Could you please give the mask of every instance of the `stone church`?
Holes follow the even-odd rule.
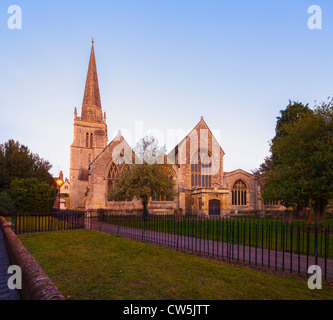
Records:
[[[224,172],[223,167],[224,151],[216,140],[203,117],[194,128],[168,155],[163,155],[158,163],[163,167],[168,170],[171,179],[174,179],[177,190],[176,199],[167,199],[160,195],[152,195],[148,208],[151,213],[159,213],[170,214],[180,207],[185,214],[202,215],[226,215],[232,213],[246,213],[255,211],[280,210],[278,202],[263,203],[260,196],[261,182],[259,178],[241,169],[230,172]],[[137,200],[120,202],[113,202],[108,199],[108,190],[112,187],[117,175],[121,170],[123,163],[136,165],[137,157],[120,132],[112,142],[108,143],[108,133],[106,121],[106,113],[103,113],[101,102],[93,42],[90,58],[81,112],[80,117],[76,108],[74,114],[74,139],[70,149],[70,208],[84,210],[107,209],[122,213],[139,211],[142,207],[141,202]]]

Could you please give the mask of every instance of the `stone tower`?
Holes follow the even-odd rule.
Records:
[[[85,209],[85,204],[88,185],[89,169],[90,165],[99,154],[106,148],[108,140],[107,135],[106,114],[102,110],[100,95],[94,49],[94,41],[92,41],[92,46],[82,107],[81,114],[79,118],[75,107],[74,120],[74,137],[73,142],[70,148],[70,168],[71,190],[70,199],[71,205],[71,209]]]

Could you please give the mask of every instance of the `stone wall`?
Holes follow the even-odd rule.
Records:
[[[4,238],[6,244],[9,257],[12,265],[16,265],[20,267],[22,271],[22,290],[20,290],[20,295],[23,300],[66,300],[63,296],[27,250],[11,229],[12,224],[7,222],[3,217],[0,217],[0,226],[3,230]]]

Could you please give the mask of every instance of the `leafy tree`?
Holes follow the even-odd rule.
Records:
[[[285,109],[280,111],[280,115],[277,119],[277,122],[275,132],[275,136],[271,142],[271,152],[270,156],[266,157],[264,161],[259,168],[251,171],[255,175],[259,175],[264,174],[268,172],[273,169],[278,162],[278,155],[274,151],[274,145],[277,139],[287,134],[285,127],[290,124],[295,123],[305,114],[311,114],[314,112],[309,108],[308,104],[305,105],[299,102],[293,102],[289,101],[289,105]]]
[[[258,176],[262,174],[264,174],[272,170],[273,166],[273,159],[272,155],[268,156],[267,156],[264,161],[260,166],[260,167],[253,170],[252,169],[252,174],[256,176]]]
[[[49,162],[41,158],[36,154],[31,153],[29,149],[25,146],[13,140],[9,140],[9,141],[1,145],[0,146],[0,191],[8,189],[12,180],[16,178],[25,179],[32,178],[36,178],[42,181],[44,181],[51,185],[55,184],[54,183],[52,176],[49,172],[52,166]]]
[[[0,193],[0,215],[4,216],[8,216],[13,215],[16,211],[16,207],[14,202],[8,194],[8,193],[4,191]]]
[[[156,163],[156,159],[160,160],[159,156],[163,155],[166,151],[166,147],[160,147],[157,139],[153,136],[146,136],[139,141],[134,149],[136,155],[142,163],[146,163],[151,164]]]
[[[46,182],[41,181],[35,178],[27,179],[17,179],[12,180],[8,192],[11,197],[15,202],[18,212],[23,213],[40,213],[47,212],[51,211],[57,196],[57,191],[55,187],[50,185]]]
[[[297,121],[287,123],[283,125],[283,134],[276,138],[272,145],[272,153],[277,156],[277,161],[272,170],[267,173],[266,184],[262,195],[264,199],[275,200],[282,200],[282,204],[287,207],[306,206],[313,208],[315,215],[315,223],[322,224],[325,216],[325,209],[329,201],[333,196],[333,99],[316,107],[314,112],[307,112],[301,115]]]
[[[289,101],[289,105],[287,106],[285,110],[280,110],[280,115],[277,119],[276,130],[276,134],[274,138],[273,137],[273,142],[280,137],[286,134],[285,126],[292,123],[296,123],[303,115],[307,114],[311,114],[314,112],[310,109],[308,104],[304,105],[303,103],[297,102],[293,102]]]
[[[141,150],[138,155],[142,162],[142,164],[138,164],[131,166],[126,166],[122,173],[118,175],[113,188],[109,190],[109,199],[115,201],[131,200],[135,197],[141,199],[143,207],[143,216],[147,218],[148,212],[148,205],[150,197],[154,194],[158,194],[163,195],[168,198],[174,198],[175,194],[175,183],[169,176],[167,170],[163,170],[161,165],[153,163],[154,156],[158,156],[162,149],[158,147],[158,141],[153,137],[145,137],[137,145],[136,150]],[[168,167],[168,165],[163,165],[164,167]]]

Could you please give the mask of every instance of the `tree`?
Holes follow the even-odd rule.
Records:
[[[50,185],[46,182],[41,181],[35,178],[27,179],[17,179],[12,180],[10,184],[10,188],[8,189],[8,193],[15,202],[18,212],[23,213],[42,213],[51,211],[57,196],[57,191],[55,187]]]
[[[166,151],[166,147],[159,147],[159,144],[157,139],[153,136],[146,136],[139,141],[134,149],[136,155],[141,162],[142,163],[146,163],[151,164],[156,163],[156,159],[160,160],[162,154],[163,156]]]
[[[287,106],[285,110],[280,110],[280,115],[277,119],[276,130],[276,134],[274,138],[273,137],[273,141],[284,135],[288,133],[285,129],[285,126],[290,124],[292,123],[296,123],[303,115],[308,114],[313,114],[313,111],[310,109],[308,104],[304,105],[303,103],[299,102],[293,102],[289,101],[289,105]]]
[[[283,125],[283,133],[276,138],[272,144],[272,153],[277,156],[277,160],[272,169],[267,173],[266,183],[262,195],[264,199],[275,200],[280,200],[285,207],[309,206],[314,210],[315,218],[315,223],[322,224],[325,216],[324,213],[329,200],[333,197],[333,99],[327,102],[315,107],[314,112],[307,112],[301,115],[297,120]]]
[[[260,166],[260,167],[253,170],[252,169],[252,174],[256,176],[258,176],[266,173],[273,169],[273,159],[272,155],[269,156],[267,156],[264,161]]]
[[[124,165],[125,167],[121,174],[119,174],[112,189],[110,189],[108,195],[110,200],[116,201],[131,200],[135,197],[141,199],[143,207],[143,216],[148,217],[148,205],[150,197],[154,194],[163,195],[168,198],[175,198],[175,184],[173,178],[170,179],[170,175],[166,169],[170,166],[166,165],[159,165],[153,162],[153,156],[158,156],[161,149],[158,146],[157,140],[153,137],[144,137],[138,144],[136,149],[142,151],[138,153],[141,158],[142,164],[131,165]]]
[[[52,176],[49,172],[52,166],[49,162],[41,158],[36,154],[31,153],[29,149],[25,146],[13,140],[9,140],[9,141],[1,145],[0,146],[0,191],[8,189],[12,180],[16,178],[25,179],[32,178],[36,178],[49,184],[53,186],[54,182]]]
[[[0,215],[3,216],[9,216],[13,215],[16,211],[16,207],[14,202],[8,194],[8,193],[4,191],[0,193]]]
[[[311,114],[314,112],[309,108],[308,104],[304,105],[303,103],[299,102],[293,102],[289,101],[289,105],[285,109],[280,111],[280,115],[277,119],[277,121],[274,138],[271,141],[271,154],[265,158],[264,163],[261,164],[260,167],[251,171],[255,175],[259,175],[267,173],[274,168],[274,167],[278,162],[278,157],[274,150],[273,146],[277,139],[287,134],[285,127],[290,124],[295,123],[305,114]]]

